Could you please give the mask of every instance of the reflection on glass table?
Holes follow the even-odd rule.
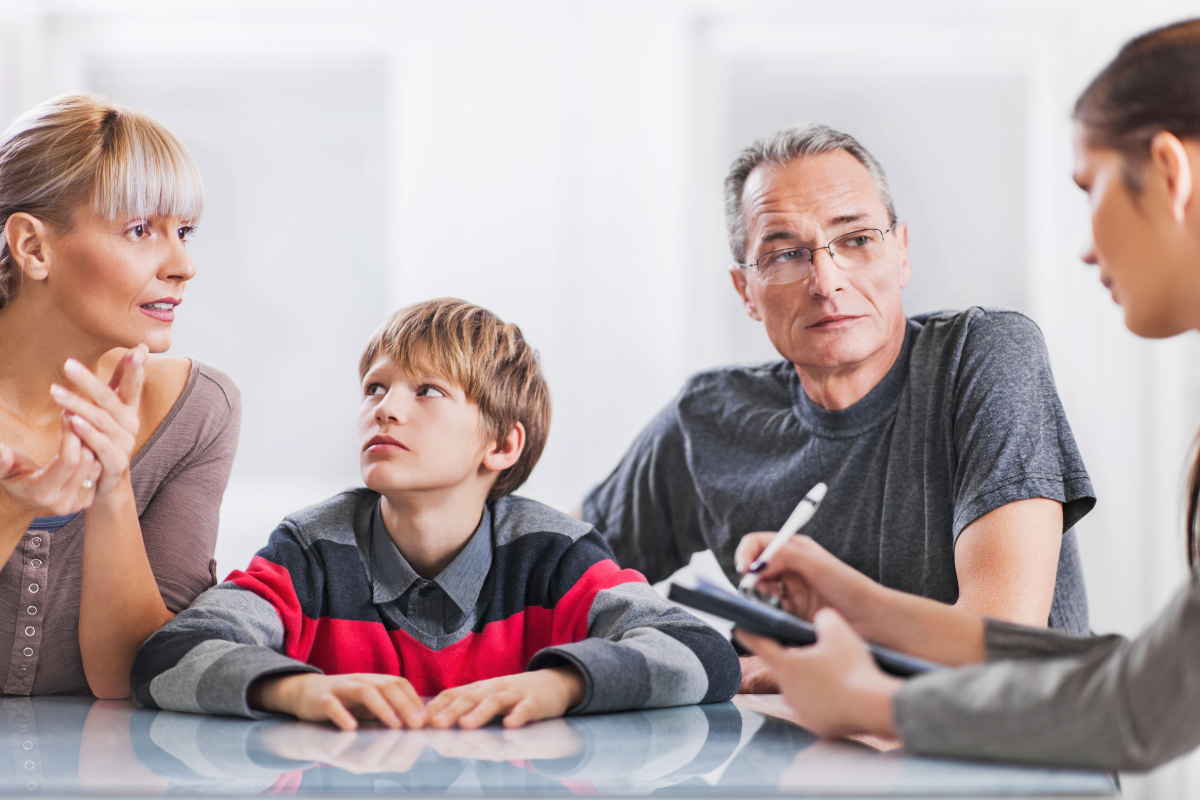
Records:
[[[1104,773],[1036,769],[917,758],[898,751],[882,753],[859,743],[820,741],[788,720],[787,707],[779,699],[758,696],[729,703],[556,719],[513,730],[494,726],[472,731],[396,731],[370,726],[353,732],[285,719],[259,721],[147,710],[127,702],[94,701],[89,698],[3,698],[11,760],[0,757],[0,792],[11,794],[320,794],[397,793],[645,794],[662,790],[699,795],[727,794],[1004,796],[1043,795],[1106,797],[1117,793],[1113,779]]]

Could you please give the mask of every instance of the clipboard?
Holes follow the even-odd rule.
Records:
[[[786,612],[730,592],[702,578],[695,587],[691,588],[675,583],[669,585],[667,599],[734,622],[736,626],[750,632],[770,637],[787,646],[807,646],[815,643],[817,638],[813,626],[808,622]],[[874,644],[867,644],[878,666],[885,672],[901,678],[946,669],[945,665],[912,656]]]

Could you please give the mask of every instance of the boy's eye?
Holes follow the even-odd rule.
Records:
[[[364,393],[366,396],[386,394],[386,389],[382,384],[376,383],[366,385]]]
[[[417,393],[417,396],[422,397],[444,397],[447,395],[444,392],[436,387],[429,385],[425,385],[420,388]]]

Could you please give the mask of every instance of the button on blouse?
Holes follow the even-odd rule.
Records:
[[[196,596],[215,582],[214,550],[220,502],[235,452],[240,418],[240,393],[227,375],[194,360],[187,385],[167,416],[130,464],[130,476],[147,558],[166,607],[175,613],[187,607]],[[79,646],[79,607],[83,578],[83,547],[86,511],[74,515],[36,518],[0,569],[0,677],[5,695],[90,694]],[[3,664],[2,653],[9,653],[8,665]]]

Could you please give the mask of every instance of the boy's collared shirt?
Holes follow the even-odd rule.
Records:
[[[371,565],[373,600],[378,605],[392,604],[413,625],[430,636],[445,636],[458,630],[477,605],[492,562],[492,528],[490,511],[485,507],[478,526],[462,550],[440,574],[430,581],[422,578],[404,557],[386,529],[380,507],[376,504],[371,525]]]

